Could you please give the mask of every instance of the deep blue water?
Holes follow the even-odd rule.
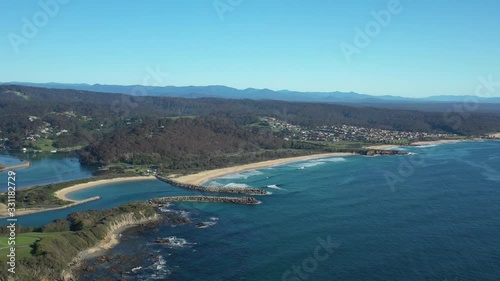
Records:
[[[447,144],[434,147],[404,148],[416,155],[368,157],[358,156],[306,161],[228,176],[210,182],[217,185],[244,185],[269,189],[273,195],[257,197],[263,204],[251,206],[199,203],[178,203],[170,206],[170,210],[187,212],[194,224],[175,227],[165,225],[159,226],[159,232],[132,230],[125,233],[120,244],[108,253],[112,257],[122,254],[138,260],[124,264],[110,263],[96,265],[98,270],[81,280],[92,280],[105,276],[117,279],[136,280],[397,280],[500,280],[500,274],[500,162],[500,141]],[[71,194],[73,198],[79,199],[100,195],[103,199],[66,210],[19,217],[21,224],[41,224],[71,212],[91,208],[108,208],[127,202],[155,197],[194,193],[156,181],[143,181],[103,186]],[[187,243],[178,247],[154,244],[155,238],[172,236]],[[216,223],[208,228],[196,228],[195,223],[202,221]],[[123,276],[110,272],[113,266],[127,273]],[[327,252],[319,246],[327,240],[331,241]]]
[[[81,165],[78,159],[71,154],[67,153],[59,153],[55,154],[41,153],[36,154],[28,153],[17,153],[8,155],[4,154],[0,155],[0,163],[4,163],[8,165],[14,165],[19,164],[27,160],[31,161],[31,167],[28,168],[14,169],[16,173],[16,186],[18,189],[36,185],[40,185],[65,181],[91,177],[96,168]],[[3,171],[0,175],[1,182],[6,184],[0,184],[0,192],[5,192],[7,189],[6,185],[7,181],[7,171]]]
[[[98,273],[88,276],[85,280],[111,274],[109,268],[116,267],[129,272],[124,275],[126,280],[382,280],[500,280],[500,274],[500,166],[500,142],[476,142],[440,145],[436,147],[403,148],[419,154],[406,156],[366,157],[359,156],[307,161],[255,171],[251,171],[216,180],[216,185],[243,184],[255,187],[277,186],[272,195],[259,197],[263,204],[252,206],[186,203],[173,205],[169,208],[188,211],[188,215],[195,223],[217,217],[216,225],[199,230],[194,224],[174,227],[166,225],[160,227],[160,232],[131,230],[124,235],[122,243],[110,252],[111,257],[121,254],[131,257],[140,257],[140,269],[130,272],[137,263],[97,265]],[[174,236],[187,242],[184,246],[170,246],[154,244],[155,238]],[[320,239],[327,241],[329,236],[333,245],[330,253],[320,249],[316,259],[314,254]],[[294,266],[302,267],[293,274]]]

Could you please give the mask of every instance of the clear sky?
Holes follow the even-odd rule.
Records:
[[[240,88],[248,87],[308,91],[353,91],[366,94],[383,95],[387,94],[412,97],[436,95],[471,95],[478,84],[478,77],[492,75],[495,81],[500,81],[500,1],[496,0],[401,0],[399,5],[391,3],[396,0],[174,0],[129,1],[125,0],[57,0],[68,3],[54,5],[56,0],[26,1],[6,0],[0,2],[0,81],[120,84],[120,85],[143,84],[148,68],[157,68],[169,75],[157,81],[162,85],[224,85]],[[361,29],[369,41],[355,40],[356,28]],[[383,15],[390,14],[390,22],[384,17],[376,23],[372,12]],[[48,9],[39,3],[49,3]],[[493,96],[500,96],[499,88]],[[352,53],[346,56],[346,49]],[[370,34],[366,35],[366,26]]]

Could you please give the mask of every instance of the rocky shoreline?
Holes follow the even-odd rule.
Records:
[[[82,268],[82,261],[101,255],[118,244],[120,239],[119,238],[120,234],[125,230],[132,227],[148,224],[160,220],[161,215],[157,214],[150,216],[142,216],[137,218],[133,213],[123,215],[115,221],[114,221],[107,226],[107,233],[105,237],[95,245],[78,253],[78,255],[71,261],[69,270],[63,270],[61,274],[62,280],[78,280],[78,272],[81,270],[85,271],[88,269]]]
[[[248,205],[252,205],[261,203],[261,202],[252,197],[227,197],[205,196],[176,196],[174,197],[165,197],[152,199],[149,201],[153,204],[164,204],[170,202],[198,202],[219,203],[228,203]]]
[[[198,185],[189,184],[181,183],[172,179],[166,178],[158,175],[155,177],[159,180],[167,183],[174,186],[187,189],[213,193],[231,193],[235,194],[258,195],[266,195],[270,192],[260,189],[256,188],[242,188],[220,187],[214,187]]]

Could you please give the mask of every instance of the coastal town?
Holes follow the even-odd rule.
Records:
[[[266,117],[261,119],[261,125],[269,126],[273,131],[278,132],[287,140],[315,141],[334,142],[356,142],[379,143],[400,143],[424,140],[449,139],[457,138],[457,134],[432,133],[420,132],[400,131],[344,125],[328,126],[323,126],[311,128],[292,124],[272,117]]]
[[[456,134],[436,133],[396,130],[356,126],[342,124],[330,126],[326,126],[308,127],[290,123],[286,121],[273,117],[261,117],[258,125],[262,127],[268,127],[278,136],[287,141],[324,142],[336,143],[341,142],[349,142],[375,144],[395,144],[404,145],[419,141],[455,139],[462,139],[464,138]],[[80,147],[71,147],[57,148],[52,145],[57,139],[66,134],[71,133],[66,129],[52,126],[50,123],[43,121],[36,129],[26,130],[25,134],[22,141],[23,144],[22,151],[45,152],[71,151]],[[9,145],[12,141],[7,137],[3,136],[2,131],[0,131],[0,149],[9,149]],[[500,139],[500,134],[496,133],[477,136],[477,138],[486,139]],[[30,116],[28,121],[33,122],[41,121],[37,116]],[[76,117],[75,113],[71,112],[65,112],[64,114],[69,116]],[[88,121],[92,119],[86,116],[79,116]],[[131,122],[127,119],[125,125],[130,126]],[[96,130],[100,131],[100,127]]]

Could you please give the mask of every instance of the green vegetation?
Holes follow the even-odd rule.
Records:
[[[82,251],[94,246],[106,236],[110,230],[110,225],[123,221],[125,217],[138,221],[144,219],[154,216],[156,212],[153,206],[147,203],[141,202],[128,204],[108,210],[94,210],[77,213],[69,215],[66,220],[58,220],[47,225],[41,229],[46,230],[56,225],[62,226],[66,225],[72,231],[67,231],[64,227],[63,232],[31,233],[18,234],[16,238],[17,258],[16,276],[17,280],[29,281],[42,280],[60,280],[62,271],[70,269],[70,262]],[[3,261],[0,266],[0,280],[7,280],[7,264]],[[1,233],[7,233],[6,227],[2,227]],[[0,237],[0,242],[5,242],[7,237]],[[4,253],[5,249],[0,249],[0,254],[5,257]]]
[[[44,152],[49,152],[55,149],[55,148],[53,145],[53,140],[44,138],[40,138],[35,141],[25,145],[25,146],[30,147],[31,147],[36,150],[40,150]]]
[[[17,259],[27,258],[32,256],[32,247],[36,242],[45,237],[51,236],[55,234],[48,233],[33,232],[29,233],[18,234],[16,237],[16,255]],[[8,245],[8,237],[0,237],[0,262],[3,263],[7,261],[7,255],[9,254],[11,246]]]
[[[91,146],[102,141],[103,135],[125,128],[139,125],[148,118],[159,122],[189,119],[195,120],[211,116],[232,121],[238,125],[270,130],[258,122],[260,117],[272,117],[294,124],[312,128],[318,126],[346,125],[393,130],[434,133],[446,133],[471,136],[500,131],[500,113],[469,112],[465,118],[461,112],[445,114],[441,112],[428,112],[412,110],[402,110],[367,107],[353,107],[344,105],[264,100],[238,100],[211,98],[190,99],[167,97],[138,97],[116,94],[106,94],[74,90],[50,89],[12,85],[0,85],[0,92],[2,96],[0,118],[0,138],[8,138],[4,145],[13,148],[20,148],[24,143],[25,138],[33,135],[36,140],[45,137],[53,141],[52,146],[59,149],[68,147]]]

